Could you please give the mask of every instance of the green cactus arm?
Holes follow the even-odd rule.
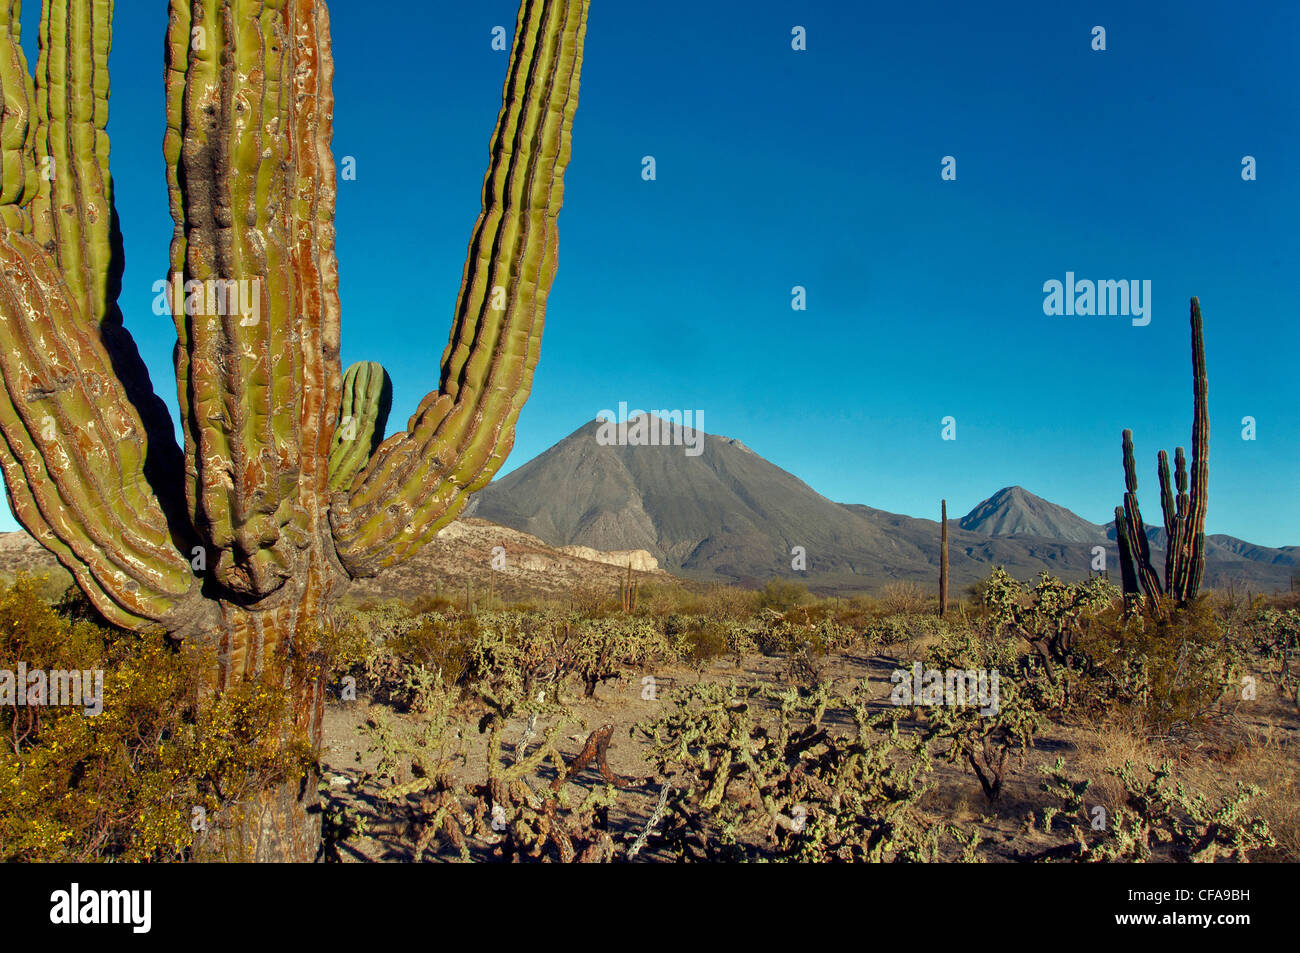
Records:
[[[333,491],[345,489],[369,460],[383,439],[392,401],[392,385],[390,377],[378,362],[360,362],[350,366],[343,378],[341,402],[329,458],[329,489]]]
[[[1125,510],[1121,507],[1115,507],[1116,541],[1120,559],[1123,592],[1127,596],[1141,596],[1141,590],[1137,576],[1136,564],[1128,531]]]
[[[231,591],[256,598],[276,590],[300,569],[321,519],[330,439],[339,401],[339,307],[333,224],[336,179],[329,144],[332,128],[332,61],[325,4],[300,0],[171,0],[166,79],[168,127],[165,142],[174,229],[171,251],[172,272],[207,289],[235,288],[257,307],[247,314],[213,293],[192,314],[176,307],[178,396],[184,420],[187,498],[191,521],[215,554],[215,578]]]
[[[49,255],[30,237],[11,232],[0,237],[0,372],[5,386],[0,402],[0,428],[5,440],[4,469],[16,515],[71,571],[99,609],[114,622],[135,628],[143,621],[166,622],[198,598],[198,584],[190,565],[174,543],[167,519],[144,474],[145,428],[114,373],[109,354],[79,313]]]
[[[99,324],[112,309],[123,263],[112,205],[111,181],[108,168],[109,144],[107,133],[112,0],[43,0],[41,15],[35,85],[39,123],[36,138],[37,154],[42,163],[38,194],[33,205],[33,236],[51,250],[68,287],[81,308],[82,320]]]
[[[1208,497],[1208,451],[1209,429],[1208,404],[1208,384],[1203,336],[1203,321],[1198,298],[1192,297],[1190,303],[1194,397],[1194,409],[1190,500],[1184,535],[1188,565],[1180,596],[1184,601],[1193,599],[1199,591],[1204,571],[1204,529]]]
[[[1160,489],[1162,514],[1166,536],[1165,573],[1165,591],[1173,592],[1177,576],[1178,558],[1183,523],[1179,511],[1180,499],[1176,497],[1172,486],[1168,453],[1162,449],[1158,453],[1158,477]],[[1181,447],[1179,461],[1181,466]]]
[[[36,124],[32,119],[35,100],[34,84],[20,41],[21,0],[0,0],[0,103],[4,104],[0,117],[0,225],[20,231],[29,230],[31,225],[30,205],[38,191],[38,165],[35,150]]]
[[[185,554],[189,538],[155,488],[178,458],[165,406],[157,399],[116,306],[122,255],[107,170],[108,52],[111,42],[111,3],[53,0],[42,7],[38,77],[31,78],[19,43],[21,3],[0,1],[0,82],[4,98],[0,134],[0,366],[6,392],[0,399],[1,463],[15,514],[72,574],[101,612],[117,624],[133,628],[202,613],[192,610],[199,586]]]
[[[387,439],[352,483],[345,500],[336,498],[330,511],[338,554],[352,575],[365,574],[414,552],[462,509],[470,493],[488,483],[513,446],[515,422],[528,394],[539,353],[545,305],[556,268],[557,218],[562,202],[564,172],[569,158],[573,117],[576,109],[589,0],[541,0],[521,4],[504,92],[483,189],[483,210],[473,231],[450,340],[443,357],[440,390],[424,398],[405,431]]]
[[[1175,498],[1171,485],[1169,458],[1168,453],[1164,450],[1160,450],[1157,455],[1158,461],[1158,478],[1160,490],[1162,514],[1168,541],[1171,545],[1176,538],[1176,524],[1177,514]]]
[[[1150,562],[1150,545],[1145,532],[1145,527],[1140,511],[1137,495],[1138,484],[1134,448],[1131,430],[1125,429],[1122,434],[1123,450],[1123,460],[1126,490],[1123,509],[1125,529],[1128,539],[1130,553],[1134,561],[1134,569],[1137,578],[1153,605],[1157,605],[1163,592],[1160,582]]]

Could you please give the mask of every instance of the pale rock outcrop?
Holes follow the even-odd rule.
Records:
[[[658,571],[659,567],[657,559],[644,549],[609,551],[603,551],[584,546],[575,545],[558,547],[558,551],[583,559],[627,568],[630,562],[633,571],[646,572]]]

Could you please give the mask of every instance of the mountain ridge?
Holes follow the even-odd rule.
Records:
[[[701,580],[755,584],[773,576],[796,576],[826,591],[872,590],[894,579],[929,583],[937,578],[939,521],[891,513],[865,504],[834,502],[733,438],[703,433],[700,455],[687,457],[681,444],[640,445],[623,442],[637,432],[633,421],[610,426],[593,420],[473,496],[466,513],[532,534],[554,546],[582,545],[601,550],[645,549],[668,571]],[[1094,523],[1017,485],[1002,488],[949,524],[952,582],[960,586],[978,580],[998,565],[1025,579],[1045,569],[1065,578],[1083,578],[1092,570],[1097,545],[1103,548],[1112,579],[1119,579],[1113,525]],[[1207,586],[1237,582],[1258,587],[1286,587],[1300,554],[1298,547],[1268,548],[1229,536],[1207,536]],[[1156,567],[1163,565],[1163,528],[1147,526]],[[802,547],[807,568],[799,571],[796,547]]]

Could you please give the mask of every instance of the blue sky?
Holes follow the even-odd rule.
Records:
[[[1205,314],[1211,421],[1208,529],[1268,545],[1300,544],[1300,409],[1295,398],[1297,214],[1300,209],[1300,87],[1294,76],[1300,5],[1273,3],[1011,3],[593,2],[543,355],[507,468],[520,465],[619,400],[643,408],[703,410],[705,430],[735,437],[833,499],[934,518],[942,496],[958,516],[1001,487],[1017,483],[1094,521],[1106,520],[1123,495],[1119,432],[1134,429],[1146,516],[1159,518],[1155,451],[1189,444],[1192,412],[1187,299],[1198,294]],[[340,182],[338,219],[344,362],[380,360],[395,381],[394,428],[436,382],[498,108],[507,55],[490,49],[493,26],[514,27],[515,3],[408,2],[393,6],[334,1],[335,157],[356,157],[357,181]],[[170,231],[161,148],[163,2],[117,3],[110,135],[127,258],[121,305],[160,392],[175,409],[171,319],[152,315],[152,283],[165,274]],[[1151,280],[1152,323],[1136,328],[1123,316],[1045,316],[1043,282],[1077,278]],[[791,311],[792,286],[807,288],[808,311]],[[957,441],[940,440],[942,417],[957,418]],[[807,28],[807,51],[791,50],[793,26]],[[944,155],[956,157],[957,180],[940,180]],[[1256,157],[1258,180],[1241,180],[1244,155]],[[1257,440],[1240,439],[1245,415],[1257,418]],[[641,179],[644,155],[656,157],[657,181]],[[1091,49],[1093,26],[1106,27],[1106,51]]]

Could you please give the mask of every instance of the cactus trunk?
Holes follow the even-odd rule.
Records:
[[[948,601],[949,567],[948,538],[948,527],[946,515],[946,500],[941,500],[941,542],[939,596],[939,617],[944,617],[947,611]]]

